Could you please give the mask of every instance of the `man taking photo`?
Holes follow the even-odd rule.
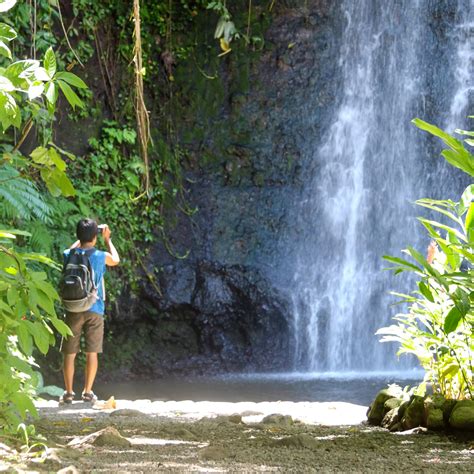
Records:
[[[86,262],[94,288],[94,292],[90,307],[79,312],[66,311],[66,323],[71,330],[72,336],[64,337],[61,344],[61,351],[64,355],[63,366],[63,371],[65,386],[65,390],[59,401],[62,404],[69,404],[73,402],[75,395],[73,387],[76,354],[80,351],[80,344],[81,334],[85,335],[85,347],[86,357],[85,378],[82,398],[84,402],[95,402],[97,398],[92,389],[98,367],[98,353],[102,353],[104,329],[105,296],[104,277],[107,266],[115,266],[119,264],[120,260],[118,253],[111,240],[111,231],[108,225],[98,225],[95,220],[86,218],[79,221],[76,229],[77,241],[68,249],[64,251],[65,269],[74,256]],[[107,251],[102,251],[95,248],[99,231],[102,234]]]

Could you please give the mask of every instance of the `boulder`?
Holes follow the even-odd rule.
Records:
[[[474,400],[463,400],[457,402],[454,407],[449,418],[449,423],[452,428],[459,429],[469,431],[474,431]]]
[[[403,403],[403,399],[399,398],[389,398],[384,404],[384,410],[386,413],[390,411],[395,408],[397,408]]]
[[[294,422],[291,416],[287,415],[276,414],[273,414],[266,416],[262,421],[263,424],[272,424],[285,427],[290,426],[294,424]]]
[[[400,421],[399,408],[400,407],[395,407],[386,413],[381,423],[381,426],[385,428],[390,430]]]
[[[434,394],[426,397],[424,401],[424,413],[425,423],[426,427],[432,430],[442,430],[445,426],[443,410],[446,400],[443,395],[439,394]]]
[[[431,430],[442,430],[445,426],[443,414],[443,410],[439,408],[430,409],[426,418],[426,427]]]
[[[83,437],[78,437],[69,442],[67,446],[76,447],[88,444],[89,445],[100,446],[100,447],[104,446],[126,448],[131,446],[131,442],[121,435],[115,427],[109,426],[99,431],[95,432]]]
[[[423,425],[424,419],[424,398],[420,396],[414,395],[410,398],[410,402],[406,409],[402,419],[401,420],[401,424],[404,430],[409,430]]]
[[[301,448],[312,449],[318,449],[318,441],[310,435],[302,433],[302,434],[295,435],[276,440],[272,441],[272,445],[278,447],[280,446],[285,447]]]
[[[379,391],[375,399],[370,406],[367,413],[368,421],[371,424],[376,425],[380,425],[385,415],[391,408],[385,408],[385,403],[389,400],[396,397],[395,391],[390,387]]]

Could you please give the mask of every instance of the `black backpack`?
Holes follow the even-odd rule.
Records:
[[[88,311],[97,300],[97,288],[94,281],[94,272],[89,258],[96,249],[92,248],[82,252],[77,252],[76,249],[71,249],[67,259],[64,264],[62,274],[59,285],[59,293],[65,309],[70,312],[81,312]]]

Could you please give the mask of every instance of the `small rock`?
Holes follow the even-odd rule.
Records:
[[[272,445],[276,446],[280,446],[297,448],[316,449],[319,445],[318,441],[309,435],[304,433],[302,434],[295,435],[272,441]]]
[[[474,431],[474,400],[463,400],[457,402],[452,411],[449,419],[449,423],[451,427],[458,429],[469,431]]]
[[[243,423],[242,418],[242,416],[238,414],[234,414],[227,417],[227,421],[234,424],[241,424]]]
[[[424,398],[420,396],[414,395],[411,398],[410,402],[406,409],[402,419],[401,418],[401,423],[404,430],[409,430],[417,427],[423,425],[424,413]]]
[[[68,443],[68,445],[73,447],[78,446],[85,444],[89,444],[97,446],[127,447],[131,447],[131,443],[119,433],[117,429],[113,427],[107,427],[99,431],[83,437],[74,438],[73,440]]]
[[[275,424],[281,426],[290,426],[294,424],[294,422],[291,416],[287,415],[276,414],[273,414],[266,416],[262,421],[263,424]]]

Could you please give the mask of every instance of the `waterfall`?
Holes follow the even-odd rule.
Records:
[[[395,300],[387,291],[401,287],[402,281],[384,270],[383,254],[400,255],[400,250],[411,244],[423,251],[428,242],[415,218],[421,211],[412,205],[420,197],[457,196],[462,189],[460,177],[436,157],[436,148],[429,144],[427,136],[413,127],[409,121],[416,116],[428,119],[438,117],[438,125],[452,124],[465,113],[472,98],[472,11],[469,1],[434,2],[426,0],[358,0],[345,0],[340,8],[346,20],[338,59],[342,80],[340,94],[322,142],[311,158],[315,164],[297,208],[298,227],[304,230],[296,243],[298,250],[294,286],[295,369],[302,371],[383,370],[398,367],[393,347],[380,344],[374,334],[377,328],[388,324],[396,310],[388,306]],[[440,15],[448,19],[441,23],[436,20]]]

